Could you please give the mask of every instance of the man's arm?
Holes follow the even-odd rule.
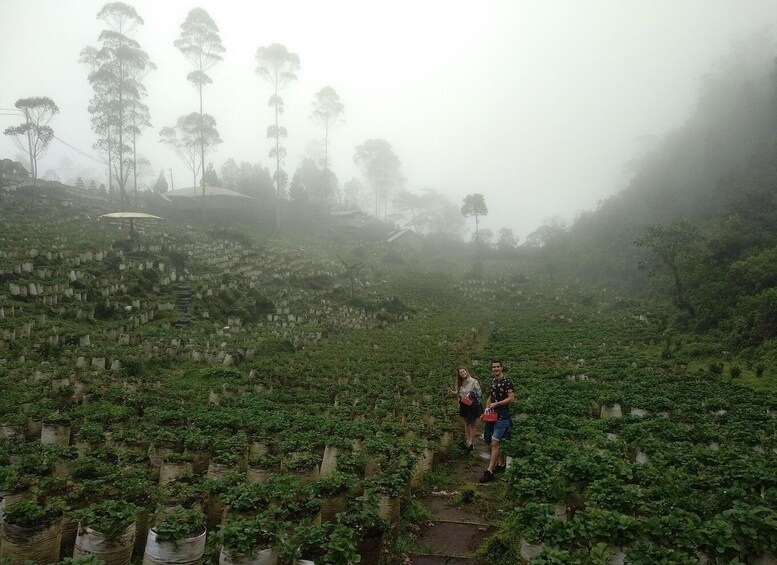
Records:
[[[514,395],[514,391],[510,390],[507,397],[501,401],[497,402],[490,406],[490,408],[494,408],[511,404],[514,400],[515,396]],[[489,403],[490,401],[490,395],[489,397]]]

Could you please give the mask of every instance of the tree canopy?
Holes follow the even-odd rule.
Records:
[[[12,137],[19,148],[27,152],[30,163],[30,172],[34,186],[38,176],[38,170],[37,166],[38,158],[43,154],[54,137],[54,131],[48,124],[55,115],[59,113],[59,109],[52,99],[45,97],[31,97],[17,100],[15,106],[24,115],[24,123],[6,128],[4,134]]]
[[[401,185],[404,179],[401,173],[400,161],[387,141],[383,139],[368,139],[361,145],[357,146],[354,156],[354,161],[361,169],[364,176],[372,186],[375,197],[375,216],[379,217],[379,198],[383,196],[384,204],[384,209],[390,193]]]

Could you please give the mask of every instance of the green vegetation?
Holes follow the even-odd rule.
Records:
[[[128,240],[111,225],[92,222],[108,205],[101,198],[48,207],[22,194],[1,193],[0,249],[0,489],[10,499],[29,498],[5,510],[8,522],[37,523],[60,512],[81,517],[83,526],[114,535],[146,509],[161,542],[208,530],[209,548],[221,542],[234,557],[272,547],[288,558],[310,557],[326,563],[354,563],[360,542],[399,532],[388,557],[395,563],[414,548],[411,534],[431,517],[412,494],[447,489],[456,480],[440,468],[423,468],[434,457],[463,457],[461,446],[445,452],[455,418],[449,395],[453,367],[463,363],[487,386],[489,358],[500,357],[516,387],[515,431],[503,448],[513,464],[485,496],[475,487],[462,489],[457,503],[486,505],[498,531],[478,553],[491,563],[513,563],[531,549],[535,563],[603,563],[623,552],[632,563],[689,563],[704,555],[716,563],[750,561],[776,552],[777,360],[774,331],[774,221],[771,132],[758,130],[725,169],[696,154],[697,164],[710,164],[704,179],[681,174],[678,147],[686,158],[698,137],[684,130],[649,158],[629,189],[567,228],[553,224],[529,239],[537,247],[480,248],[478,278],[474,278],[470,251],[428,238],[417,250],[389,247],[375,225],[361,234],[308,234],[309,226],[283,240],[269,240],[250,226],[172,219]],[[348,502],[335,521],[314,526],[317,516],[344,493]],[[185,463],[188,471],[159,481],[163,463]],[[667,200],[682,181],[695,188],[679,202]],[[714,206],[698,207],[715,185]],[[703,119],[719,119],[702,104]]]

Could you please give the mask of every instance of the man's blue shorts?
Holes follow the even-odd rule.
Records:
[[[512,420],[509,418],[504,419],[491,423],[486,423],[484,427],[484,440],[486,444],[490,445],[492,440],[501,441],[508,438],[512,427]]]

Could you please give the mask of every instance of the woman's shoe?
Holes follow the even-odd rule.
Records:
[[[469,443],[467,449],[469,451],[473,451],[474,447],[474,445],[473,443]]]

